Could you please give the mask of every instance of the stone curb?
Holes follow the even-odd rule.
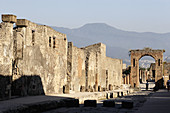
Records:
[[[54,109],[62,107],[79,107],[79,100],[77,99],[61,99],[63,100],[55,101],[47,101],[41,102],[30,104],[26,104],[19,106],[18,106],[14,108],[9,109],[4,111],[0,111],[0,113],[2,112],[3,113],[39,113]]]

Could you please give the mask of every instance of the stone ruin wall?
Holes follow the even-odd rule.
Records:
[[[13,51],[13,22],[16,22],[16,19],[12,19],[14,20],[11,22],[4,22],[0,23],[0,55],[1,53],[0,58],[0,99],[2,99],[11,95],[9,95],[10,91],[10,87],[12,76],[11,77],[12,73],[12,67]],[[6,19],[6,21],[8,20],[6,18],[2,18],[2,19]]]
[[[20,90],[25,89],[28,91],[22,91],[25,93],[22,95],[27,95],[28,92],[31,87],[35,90],[40,90],[39,94],[44,93],[42,92],[49,93],[62,93],[63,91],[63,87],[66,83],[66,79],[67,55],[67,40],[66,35],[61,33],[57,32],[48,26],[38,25],[29,21],[25,19],[17,19],[16,23],[16,27],[13,28],[13,21],[12,23],[10,19],[9,20],[1,23],[0,26],[0,45],[1,49],[0,64],[0,74],[3,75],[8,75],[12,76],[12,77],[16,86],[14,89]],[[30,75],[33,81],[34,82],[30,82],[30,84],[26,85],[28,83],[27,79]],[[51,37],[51,46],[50,48],[49,41],[49,37]],[[52,46],[54,46],[54,42],[53,41],[55,37],[55,47]],[[41,88],[40,86],[36,84],[41,84]],[[36,79],[38,75],[39,77],[40,78]],[[13,16],[14,15],[10,15],[9,17]],[[16,84],[15,82],[16,80],[17,82]],[[20,80],[18,79],[23,78]],[[7,16],[9,15],[4,15]],[[41,90],[43,89],[44,91]]]
[[[94,91],[99,91],[112,90],[114,86],[115,87],[120,87],[121,83],[122,73],[122,60],[118,59],[113,59],[105,56],[106,54],[106,47],[104,44],[100,43],[92,45],[82,48],[78,48],[74,46],[73,46],[72,42],[69,42],[68,54],[69,53],[71,54],[68,59],[70,61],[69,64],[71,64],[71,69],[70,73],[71,79],[70,89],[75,92]],[[105,76],[108,74],[108,77]]]
[[[39,75],[41,78],[43,85],[43,86],[45,93],[62,93],[63,86],[65,85],[66,79],[66,74],[67,58],[67,42],[66,35],[59,33],[55,31],[51,28],[46,26],[38,25],[31,22],[29,22],[27,27],[23,27],[16,29],[20,31],[18,32],[17,30],[17,38],[21,38],[17,40],[19,40],[23,39],[23,58],[19,59],[18,61],[18,65],[19,75]],[[50,36],[51,38],[51,45],[50,47],[49,40]],[[53,40],[55,40],[55,48],[54,45]]]
[[[16,66],[17,64],[18,75],[39,75],[41,78],[43,85],[43,86],[45,93],[62,93],[63,86],[65,85],[66,79],[66,74],[67,58],[67,42],[66,35],[60,33],[47,26],[39,25],[33,23],[29,21],[28,20],[28,24],[26,27],[22,27],[22,25],[21,25],[17,28],[16,29],[17,49],[17,56],[18,60]],[[51,46],[49,41],[51,36]],[[55,39],[55,45],[53,42]]]
[[[104,68],[104,60],[106,57],[106,46],[104,44],[100,43],[92,45],[91,45],[83,48],[87,56],[86,57],[86,75],[88,78],[86,85],[86,91],[101,91],[105,90],[105,86],[104,85],[105,81]]]
[[[110,89],[114,89],[120,87],[120,86],[122,83],[122,64],[123,66],[122,60],[118,59],[113,59],[109,57],[107,57],[106,60],[106,65],[105,63],[106,67],[105,65],[107,72],[108,70],[107,74],[108,72],[108,81],[107,88]]]
[[[69,59],[71,60],[68,64],[68,65],[71,64],[70,75],[71,76],[70,89],[75,92],[80,92],[80,87],[85,86],[85,58],[86,60],[85,54],[83,50],[72,45],[74,44],[71,42],[69,42],[68,45],[69,45],[68,52],[72,53],[70,55],[71,58]]]
[[[108,84],[116,85],[120,85],[122,77],[122,65],[122,61],[117,59],[113,59],[106,57],[106,46],[101,43],[96,44],[82,48],[76,48],[70,41],[67,45],[67,40],[66,35],[58,32],[47,26],[43,25],[38,25],[25,19],[18,19],[13,15],[5,15],[2,23],[0,23],[0,54],[1,52],[0,61],[0,74],[4,76],[8,76],[12,77],[12,81],[15,86],[13,89],[17,89],[17,94],[28,95],[44,94],[53,93],[69,93],[69,89],[75,92],[94,91],[104,91],[110,89],[106,87],[106,70],[108,70],[109,77]],[[17,23],[14,28],[13,23]],[[10,84],[9,82],[5,84]]]
[[[167,81],[168,79],[169,81],[170,75],[170,63],[166,62],[164,62],[164,71],[163,69],[164,73],[164,86],[168,87],[167,86],[167,83],[166,85]]]
[[[12,73],[12,67],[11,63],[12,65],[13,53],[12,55],[13,51],[13,24],[11,23],[3,22],[1,23],[0,24],[0,55],[1,53],[0,58],[0,74],[3,75],[11,75]]]

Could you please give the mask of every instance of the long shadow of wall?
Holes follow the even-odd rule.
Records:
[[[157,90],[165,88],[163,84],[164,84],[164,82],[163,78],[161,79],[160,79],[156,82],[155,83],[154,91],[158,91]]]
[[[44,95],[44,91],[42,83],[40,76],[36,75],[30,75],[32,76],[28,75],[25,75],[16,80],[12,82],[12,88],[11,86],[12,96],[20,96],[35,95]]]
[[[29,96],[36,95],[43,95],[45,94],[44,91],[42,83],[40,76],[36,75],[26,75],[22,76],[19,78],[13,81],[12,80],[12,76],[0,75],[0,100],[3,100],[8,99],[12,96],[26,96],[31,95]]]
[[[12,77],[10,76],[6,76],[0,75],[0,99],[4,99],[9,97],[10,92],[11,82]]]

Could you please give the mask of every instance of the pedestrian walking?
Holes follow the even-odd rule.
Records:
[[[170,80],[167,80],[167,89],[169,93],[170,87]]]
[[[149,84],[147,79],[146,88],[146,90],[148,90]]]

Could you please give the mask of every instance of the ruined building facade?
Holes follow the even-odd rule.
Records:
[[[107,57],[106,56],[106,47],[104,44],[100,43],[92,45],[82,48],[78,48],[74,46],[72,42],[69,42],[68,45],[68,69],[71,76],[70,88],[74,91],[77,92],[82,91],[80,92],[87,91],[101,91],[112,90],[115,86],[119,86],[121,85],[122,69],[122,60],[118,59],[114,59]]]
[[[1,84],[0,88],[2,97],[7,94],[12,92],[12,94],[17,95],[32,95],[54,93],[69,93],[70,90],[77,92],[84,91],[102,91],[112,89],[116,86],[121,86],[122,76],[122,60],[118,59],[113,59],[106,56],[106,47],[103,43],[96,44],[82,48],[78,48],[74,46],[72,42],[68,43],[66,35],[56,31],[50,27],[43,25],[39,25],[25,19],[17,19],[15,15],[2,15],[2,23],[0,23],[0,73],[1,77],[0,80]],[[1,81],[7,80],[7,82],[1,82]]]

